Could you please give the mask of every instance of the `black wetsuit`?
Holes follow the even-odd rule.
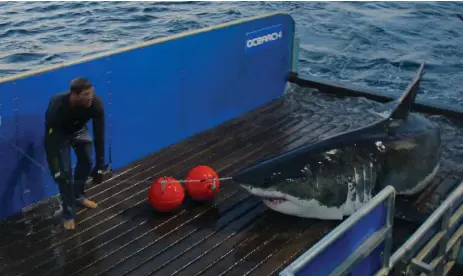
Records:
[[[59,185],[60,194],[62,199],[63,209],[63,217],[66,219],[71,219],[75,217],[75,209],[76,203],[81,203],[84,198],[85,188],[85,184],[92,171],[92,140],[88,131],[87,122],[92,119],[96,160],[95,168],[99,170],[103,170],[105,153],[104,140],[104,106],[102,100],[99,96],[95,95],[92,105],[87,108],[72,107],[69,100],[70,93],[61,93],[52,97],[47,108],[45,116],[45,147],[47,160],[52,176]],[[72,173],[71,151],[69,151],[72,145],[78,159],[73,178]],[[58,172],[61,177],[56,177]]]

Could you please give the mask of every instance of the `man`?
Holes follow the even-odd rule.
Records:
[[[104,163],[104,133],[105,129],[104,114],[104,106],[101,98],[94,93],[93,86],[87,79],[80,77],[71,81],[69,92],[60,93],[51,97],[45,116],[45,149],[48,163],[53,179],[59,186],[63,209],[64,228],[68,230],[75,229],[76,204],[89,208],[96,208],[98,204],[85,198],[85,184],[91,174],[100,181]],[[92,119],[94,135],[94,144],[96,156],[96,163],[92,174],[92,140],[88,131],[87,122]],[[77,157],[77,161],[73,179],[70,147],[72,146]]]

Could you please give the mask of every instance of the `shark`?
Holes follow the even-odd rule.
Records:
[[[299,217],[330,220],[341,220],[357,211],[386,186],[393,186],[397,195],[412,195],[418,193],[427,187],[439,170],[442,149],[439,126],[421,114],[410,111],[415,100],[421,79],[424,74],[424,63],[422,63],[417,73],[400,97],[380,105],[379,109],[373,110],[379,119],[370,124],[330,136],[315,142],[303,145],[269,158],[259,161],[235,174],[232,179],[249,193],[260,198],[267,207],[277,212]]]

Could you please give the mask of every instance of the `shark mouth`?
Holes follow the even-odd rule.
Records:
[[[331,207],[322,205],[321,203],[314,199],[303,200],[281,192],[273,190],[268,190],[245,185],[239,185],[251,194],[261,199],[264,205],[277,212],[289,215],[310,218],[342,220],[343,216],[343,206],[335,207],[336,206]]]
[[[256,188],[246,185],[239,185],[251,194],[260,198],[263,200],[272,204],[278,204],[283,202],[286,201],[285,196],[283,193],[276,191],[271,191],[258,188]]]
[[[287,200],[281,197],[261,197],[261,198],[266,205],[278,205],[286,201]]]
[[[268,207],[274,210],[278,210],[283,207],[283,209],[286,204],[291,204],[289,200],[287,198],[288,195],[282,193],[277,191],[266,190],[246,185],[241,185],[241,187],[248,191],[251,194],[261,199],[264,204]]]
[[[241,187],[248,191],[251,194],[261,199],[265,205],[269,206],[274,206],[279,205],[287,201],[287,200],[282,193],[274,191],[266,191],[258,188],[254,188],[250,186],[245,185],[241,185]]]

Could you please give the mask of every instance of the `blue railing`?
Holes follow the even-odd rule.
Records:
[[[398,250],[392,255],[388,266],[381,269],[376,275],[388,275],[393,270],[400,269],[404,275],[417,275],[424,273],[427,275],[447,275],[457,260],[461,246],[461,242],[463,234],[463,183],[461,183],[438,208]]]
[[[388,186],[377,195],[366,205],[351,216],[309,250],[302,255],[280,273],[280,276],[307,275],[345,275],[351,273],[354,275],[371,275],[389,264],[389,259],[392,243],[392,229],[394,214],[395,190],[392,186]]]
[[[310,275],[372,275],[383,276],[388,275],[395,270],[400,271],[401,275],[417,275],[421,273],[428,275],[446,275],[457,261],[461,245],[463,233],[463,182],[450,195],[440,206],[404,244],[391,256],[392,234],[392,228],[394,213],[395,190],[389,186],[376,196],[365,206],[346,220],[309,250],[302,255],[281,272],[279,276]]]

